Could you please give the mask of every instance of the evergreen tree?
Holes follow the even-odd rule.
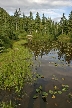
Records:
[[[16,8],[16,10],[14,14],[16,25],[16,31],[19,30],[19,25],[18,27],[19,22],[19,18],[21,14],[20,9],[20,7],[18,12]]]
[[[64,13],[63,14],[63,15],[60,21],[60,23],[62,34],[66,33],[67,35],[67,20]]]
[[[43,12],[42,21],[42,25],[46,24],[45,23],[45,17]]]
[[[36,32],[39,32],[40,30],[40,24],[41,20],[38,12],[36,13],[35,24],[35,28]]]
[[[72,37],[72,10],[69,15],[68,26],[68,31],[71,37]]]
[[[32,34],[33,28],[33,15],[31,11],[30,12],[29,21],[29,25],[28,30],[30,34]]]

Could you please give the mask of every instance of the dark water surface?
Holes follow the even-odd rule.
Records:
[[[68,95],[68,93],[72,93],[72,44],[61,43],[57,42],[51,42],[53,43],[49,42],[50,43],[42,42],[41,43],[37,42],[33,43],[34,42],[30,43],[28,47],[31,49],[34,55],[34,60],[35,58],[34,62],[35,62],[34,64],[35,70],[32,70],[39,74],[43,75],[45,77],[43,78],[39,78],[35,84],[29,87],[28,85],[25,89],[29,93],[29,97],[25,99],[24,99],[23,103],[24,101],[24,106],[20,106],[20,107],[25,108],[57,108],[55,107],[62,108],[72,108],[72,100],[69,100]],[[41,97],[40,95],[37,99],[33,99],[34,94],[36,94],[35,92],[36,88],[38,88],[41,84],[43,88],[43,91],[48,92],[48,90],[54,90],[54,86],[57,86],[59,90],[61,90],[62,84],[69,85],[69,87],[68,91],[61,93],[63,94],[58,94],[54,95],[57,97],[53,98],[51,97],[53,96],[49,94],[47,98],[46,97],[46,102],[44,102],[42,98]],[[58,79],[57,80],[53,79],[53,75],[54,76]]]

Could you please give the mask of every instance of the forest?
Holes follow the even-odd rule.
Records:
[[[1,18],[0,23],[0,52],[1,52],[5,49],[9,47],[12,47],[12,45],[14,41],[14,40],[18,40],[19,38],[19,34],[22,38],[26,38],[24,37],[28,34],[32,34],[30,35],[36,36],[41,38],[42,37],[46,37],[51,40],[61,39],[65,40],[65,39],[69,41],[72,41],[72,10],[70,13],[68,19],[66,18],[64,13],[63,12],[63,16],[62,16],[60,21],[58,22],[51,21],[53,20],[50,18],[46,18],[44,14],[44,12],[42,18],[40,18],[39,14],[37,11],[35,19],[33,18],[33,14],[31,11],[29,16],[25,16],[24,12],[22,16],[21,13],[20,7],[18,11],[16,8],[16,11],[15,11],[13,16],[10,16],[4,9],[0,7]]]

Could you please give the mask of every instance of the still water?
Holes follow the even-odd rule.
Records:
[[[35,41],[34,43],[34,41],[32,42],[27,45],[24,45],[28,47],[29,47],[33,54],[34,55],[33,60],[34,61],[33,72],[36,72],[38,74],[43,75],[44,78],[38,78],[38,79],[34,84],[30,86],[26,86],[26,88],[25,88],[28,94],[28,97],[26,96],[23,102],[25,103],[21,106],[18,108],[57,108],[55,107],[62,108],[72,108],[72,97],[70,98],[69,99],[68,94],[71,93],[72,95],[72,44],[70,44],[59,42],[51,42]],[[40,94],[39,97],[37,99],[33,99],[33,97],[36,93],[36,89],[40,87],[38,86],[42,86],[42,91],[46,92],[47,94],[49,90],[54,90],[54,87],[57,87],[60,92],[61,90],[62,92],[62,94],[55,94],[53,99],[53,94],[48,94],[48,97],[46,97],[46,101],[43,100]],[[62,84],[63,85],[67,85],[69,86],[68,90],[64,92],[64,91],[62,91]]]

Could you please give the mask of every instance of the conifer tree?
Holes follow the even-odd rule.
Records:
[[[68,31],[72,38],[72,10],[69,15],[68,26]]]

